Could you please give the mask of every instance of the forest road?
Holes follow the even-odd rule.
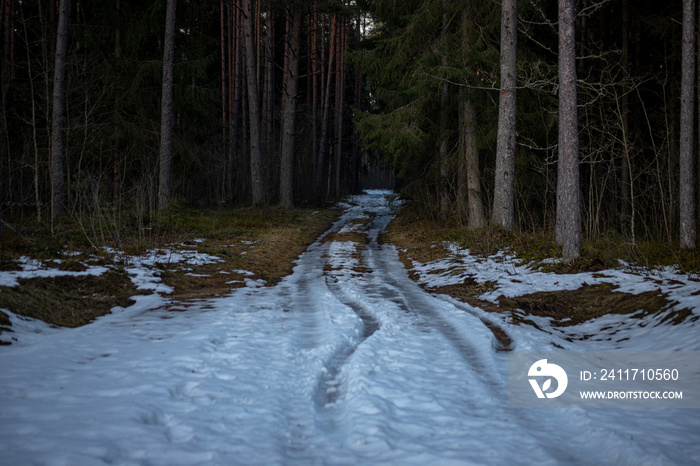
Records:
[[[653,453],[618,425],[629,425],[629,412],[568,410],[543,415],[542,410],[520,410],[508,408],[507,375],[508,351],[484,322],[491,317],[481,310],[440,295],[429,294],[410,279],[395,247],[381,242],[381,234],[400,205],[394,192],[369,191],[343,201],[341,218],[297,259],[294,271],[275,286],[265,287],[254,281],[228,295],[192,304],[185,312],[172,312],[167,293],[134,297],[136,303],[77,329],[57,329],[30,322],[32,334],[25,344],[11,345],[0,350],[0,465],[34,464],[121,465],[339,465],[566,464],[575,463],[604,464],[614,457],[617,464],[638,464]],[[526,337],[536,341],[543,336],[536,329],[519,329],[521,341]]]

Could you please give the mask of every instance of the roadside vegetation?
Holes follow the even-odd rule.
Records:
[[[148,255],[166,255],[185,250],[216,256],[217,261],[185,266],[164,260],[156,264],[161,281],[174,289],[169,296],[172,309],[185,309],[188,302],[223,295],[245,284],[246,277],[271,286],[292,271],[294,260],[338,217],[339,210],[299,208],[292,210],[270,207],[217,210],[178,209],[165,214],[156,224],[108,232],[98,228],[87,230],[78,222],[67,220],[55,226],[53,232],[46,226],[37,226],[25,221],[20,231],[7,227],[0,238],[0,270],[20,270],[20,261],[35,260],[47,267],[78,272],[93,266],[103,266],[109,270],[98,276],[61,276],[50,278],[18,279],[19,285],[12,287],[0,286],[0,307],[16,314],[40,319],[50,324],[73,327],[87,324],[97,317],[109,313],[114,306],[128,306],[133,296],[145,292],[136,288],[125,271],[129,257]],[[0,311],[0,329],[9,325],[8,317]]]
[[[477,230],[469,230],[457,220],[440,220],[424,214],[415,204],[409,203],[390,224],[382,240],[397,246],[402,261],[413,278],[417,280],[419,275],[412,271],[415,262],[426,263],[451,257],[445,244],[452,243],[469,250],[472,255],[485,258],[506,251],[537,270],[559,274],[586,272],[594,273],[623,266],[630,268],[653,268],[676,265],[680,271],[694,276],[700,274],[700,253],[672,248],[668,243],[651,241],[632,243],[615,234],[596,241],[585,241],[582,256],[571,262],[561,261],[561,248],[556,246],[553,233],[510,231],[489,227]],[[642,316],[665,311],[672,304],[662,293],[648,292],[634,295],[615,291],[611,285],[586,286],[572,291],[538,292],[515,298],[500,298],[498,305],[478,298],[494,288],[491,282],[481,283],[468,279],[461,284],[439,287],[429,291],[446,294],[488,311],[510,313],[514,322],[532,323],[526,315],[551,317],[556,325],[574,325],[609,313],[630,314],[643,310]],[[690,315],[689,310],[670,313],[666,318],[677,324]]]

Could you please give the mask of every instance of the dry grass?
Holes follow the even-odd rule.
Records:
[[[65,276],[49,278],[19,279],[19,286],[8,288],[4,287],[0,288],[0,308],[7,309],[14,313],[42,320],[51,324],[69,327],[76,327],[87,324],[99,316],[107,314],[115,306],[128,306],[134,302],[129,298],[140,293],[125,273],[111,270],[99,276]]]
[[[264,280],[271,286],[292,271],[294,260],[338,217],[339,211],[332,209],[317,210],[299,209],[288,211],[277,208],[246,208],[224,211],[182,211],[163,219],[157,227],[157,243],[149,245],[156,248],[195,250],[219,257],[222,261],[194,267],[173,264],[160,266],[163,283],[173,287],[173,309],[184,310],[190,301],[206,299],[230,293],[232,289],[243,286],[245,277]],[[109,256],[101,250],[94,250],[77,229],[66,222],[54,236],[37,231],[22,238],[5,233],[0,240],[0,269],[13,270],[18,268],[16,260],[21,254],[40,259],[62,258],[61,267],[70,270],[84,270],[86,261],[110,266],[110,271],[98,277],[77,277],[73,276],[20,280],[18,287],[0,287],[0,307],[17,314],[40,319],[50,324],[73,327],[83,325],[108,312],[113,306],[129,306],[129,298],[139,293],[121,267],[119,256]],[[122,247],[129,254],[139,254],[146,251],[141,232],[136,231],[122,237]],[[0,332],[9,330],[10,320],[0,311]],[[65,252],[82,253],[67,258]],[[240,270],[250,271],[254,275],[243,275]]]
[[[233,289],[244,286],[244,278],[261,279],[269,286],[277,283],[285,276],[290,274],[294,266],[293,261],[326,230],[337,217],[338,211],[328,209],[323,211],[297,210],[293,216],[282,213],[278,217],[271,216],[265,223],[257,225],[249,225],[247,230],[235,230],[239,233],[233,237],[229,235],[216,235],[202,243],[192,244],[191,248],[219,257],[222,261],[192,268],[188,272],[176,265],[165,270],[162,275],[164,283],[175,288],[171,298],[179,301],[200,300],[229,293]],[[250,276],[235,272],[241,270],[252,272]]]
[[[611,313],[631,314],[643,311],[640,316],[667,311],[672,304],[665,295],[653,291],[636,295],[613,291],[613,286],[606,284],[583,287],[577,290],[542,293],[536,293],[516,298],[501,298],[497,304],[479,300],[479,296],[493,289],[494,283],[479,283],[469,278],[461,284],[446,286],[430,290],[448,295],[490,312],[510,312],[514,321],[529,323],[527,315],[551,317],[556,325],[573,325]],[[535,261],[558,255],[558,251],[545,236],[529,235],[518,238],[514,234],[492,229],[469,232],[449,222],[437,222],[424,218],[417,212],[409,209],[400,212],[390,226],[383,240],[394,244],[400,249],[400,258],[408,270],[412,269],[414,260],[425,263],[449,257],[449,252],[442,246],[445,241],[453,241],[469,249],[475,255],[487,256],[504,249],[520,252],[519,257]],[[547,271],[554,273],[573,273],[583,271],[596,271],[615,265],[617,261],[614,254],[602,245],[589,243],[588,249],[597,253],[585,253],[576,263],[548,266]],[[666,319],[674,323],[678,323],[691,316],[690,310],[682,310],[668,314]],[[418,278],[416,272],[409,272],[414,281]]]

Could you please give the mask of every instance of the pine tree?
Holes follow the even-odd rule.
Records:
[[[514,190],[516,135],[516,97],[517,75],[517,0],[503,0],[502,5],[501,34],[501,82],[499,100],[499,109],[498,132],[496,159],[496,169],[492,218],[493,223],[511,230],[514,226]]]
[[[300,9],[292,6],[288,8],[287,28],[285,40],[284,82],[282,112],[282,130],[280,180],[280,203],[282,207],[289,209],[293,208],[294,202],[294,186],[293,182],[294,168],[294,157],[296,137],[297,89],[298,89],[299,69],[300,40],[302,20],[302,15]]]
[[[254,16],[253,0],[244,0],[243,4],[246,70],[246,79],[248,94],[249,122],[250,154],[250,164],[252,205],[260,205],[264,199],[262,172],[261,123],[261,119],[256,50],[254,36],[254,28],[259,19]]]
[[[177,0],[167,0],[166,23],[164,43],[162,88],[161,127],[159,194],[158,203],[160,210],[166,209],[172,194],[172,171],[171,167],[172,155],[172,144],[175,116],[173,94],[174,40],[175,40],[176,6]]]
[[[61,0],[59,6],[59,13],[55,57],[53,99],[51,176],[52,184],[52,220],[55,220],[64,214],[66,209],[65,205],[66,195],[64,164],[65,152],[64,116],[66,95],[65,86],[66,60],[68,37],[68,25],[70,14],[70,0]]]
[[[695,0],[683,0],[682,70],[681,84],[680,161],[680,244],[682,249],[694,249],[696,244],[695,182],[694,161],[693,149],[694,141],[694,111],[695,49]]]
[[[556,241],[562,248],[563,259],[568,262],[580,256],[582,239],[580,209],[578,121],[576,79],[575,16],[575,0],[559,0],[559,156],[558,163],[557,196]]]

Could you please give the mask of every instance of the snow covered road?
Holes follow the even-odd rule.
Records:
[[[402,464],[691,464],[700,462],[700,418],[695,410],[656,410],[512,409],[507,406],[507,350],[483,321],[502,326],[516,345],[536,349],[543,333],[533,327],[510,327],[480,310],[447,298],[428,294],[410,279],[394,247],[376,241],[398,207],[391,192],[373,191],[350,199],[339,222],[299,258],[294,272],[275,287],[244,287],[225,297],[201,302],[180,313],[166,311],[167,295],[136,296],[137,304],[79,329],[48,329],[34,323],[26,344],[0,347],[0,465],[45,464],[49,465],[142,464],[154,465],[227,464]],[[367,235],[366,243],[333,239],[353,231]],[[15,327],[24,325],[15,317]]]

